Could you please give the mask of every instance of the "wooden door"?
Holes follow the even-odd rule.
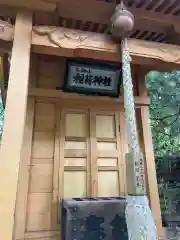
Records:
[[[104,112],[89,110],[70,110],[66,109],[61,112],[61,125],[60,160],[60,168],[64,168],[64,174],[62,170],[60,170],[61,176],[59,175],[60,182],[59,186],[59,190],[61,197],[106,196],[116,196],[120,195],[120,165],[121,159],[119,129],[119,121],[118,114],[114,112]]]

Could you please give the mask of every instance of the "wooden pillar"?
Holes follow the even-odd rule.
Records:
[[[21,157],[25,120],[28,90],[29,73],[30,55],[31,42],[32,22],[32,12],[22,11],[17,14],[15,26],[14,37],[10,70],[8,90],[7,94],[5,116],[4,129],[2,139],[2,143],[0,151],[0,240],[12,240],[14,231],[14,219],[16,204],[16,199],[18,180],[19,166]]]
[[[160,237],[164,236],[163,227],[162,229],[161,212],[159,198],[157,181],[156,170],[154,154],[153,148],[152,137],[150,122],[149,115],[149,106],[142,106],[139,110],[137,115],[138,119],[137,120],[141,128],[140,135],[140,142],[144,153],[145,163],[146,182],[147,192],[153,216],[155,220],[158,233],[159,238]],[[138,85],[138,95],[141,96],[147,96],[147,91],[145,79],[145,76],[147,72],[140,69],[139,70],[139,78],[137,75]]]

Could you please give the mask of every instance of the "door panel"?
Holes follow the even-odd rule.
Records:
[[[66,137],[85,137],[86,135],[86,116],[85,114],[77,113],[67,113],[65,117],[66,118],[65,123],[65,131]]]
[[[117,158],[99,158],[98,157],[97,162],[98,167],[117,167]]]
[[[55,124],[55,108],[54,104],[42,103],[36,102],[35,107],[35,113],[33,135],[31,158],[31,162],[29,166],[29,185],[27,190],[27,199],[26,230],[27,232],[42,231],[46,231],[51,229],[51,217],[52,203],[53,181],[54,148]]]
[[[54,150],[54,132],[50,131],[44,132],[46,131],[43,131],[39,132],[34,132],[34,136],[32,150],[32,158],[35,159],[42,158],[47,159],[45,158],[51,159],[53,158]]]
[[[86,167],[86,158],[65,158],[64,161],[64,166],[67,167],[79,167],[77,166],[82,167]]]
[[[65,171],[64,174],[64,197],[85,197],[86,195],[86,173],[85,171],[81,171],[75,170],[77,171]]]
[[[31,193],[28,198],[28,207],[27,212],[28,210],[27,221],[27,228],[26,226],[27,231],[39,231],[46,230],[46,231],[51,229],[51,214],[52,198],[52,194],[50,193]]]
[[[119,134],[119,122],[115,112],[112,113],[104,111],[105,112],[92,112],[93,117],[91,121],[96,121],[91,123],[92,128],[94,128],[95,134],[95,140],[94,138],[96,149],[96,169],[95,169],[97,177],[96,180],[98,183],[91,187],[97,188],[93,190],[96,192],[97,196],[119,196],[120,192],[119,169],[119,164],[118,166],[119,158],[118,151],[117,147]],[[90,135],[91,138],[91,132]]]
[[[119,189],[118,172],[116,171],[98,171],[98,196],[104,197],[108,197],[117,196],[119,195]]]
[[[110,143],[111,139],[109,139],[108,138],[109,142],[103,142],[99,141],[101,140],[97,141],[97,149],[100,151],[116,151],[117,150],[116,143],[117,142],[111,142]]]
[[[115,136],[115,125],[114,118],[113,116],[101,115],[96,115],[96,137],[99,138],[114,138]]]
[[[63,189],[64,197],[83,197],[87,196],[88,192],[88,186],[89,182],[87,178],[87,161],[88,137],[87,139],[88,133],[88,116],[86,111],[78,110],[69,110],[67,109],[62,112],[65,124],[65,131],[64,142],[65,140],[64,149],[64,184]],[[62,161],[62,159],[59,160]]]

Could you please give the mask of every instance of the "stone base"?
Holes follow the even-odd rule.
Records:
[[[126,199],[118,197],[110,198],[77,198],[67,199],[63,200],[62,205],[62,231],[62,240],[98,240],[102,239],[107,240],[128,240],[128,236],[125,215]]]

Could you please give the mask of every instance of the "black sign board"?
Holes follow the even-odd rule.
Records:
[[[69,61],[67,65],[67,69],[64,87],[64,90],[70,92],[74,92],[86,95],[94,95],[105,96],[118,97],[120,92],[121,74],[121,67],[118,68],[113,66],[107,65],[103,65],[83,63],[71,61]]]

